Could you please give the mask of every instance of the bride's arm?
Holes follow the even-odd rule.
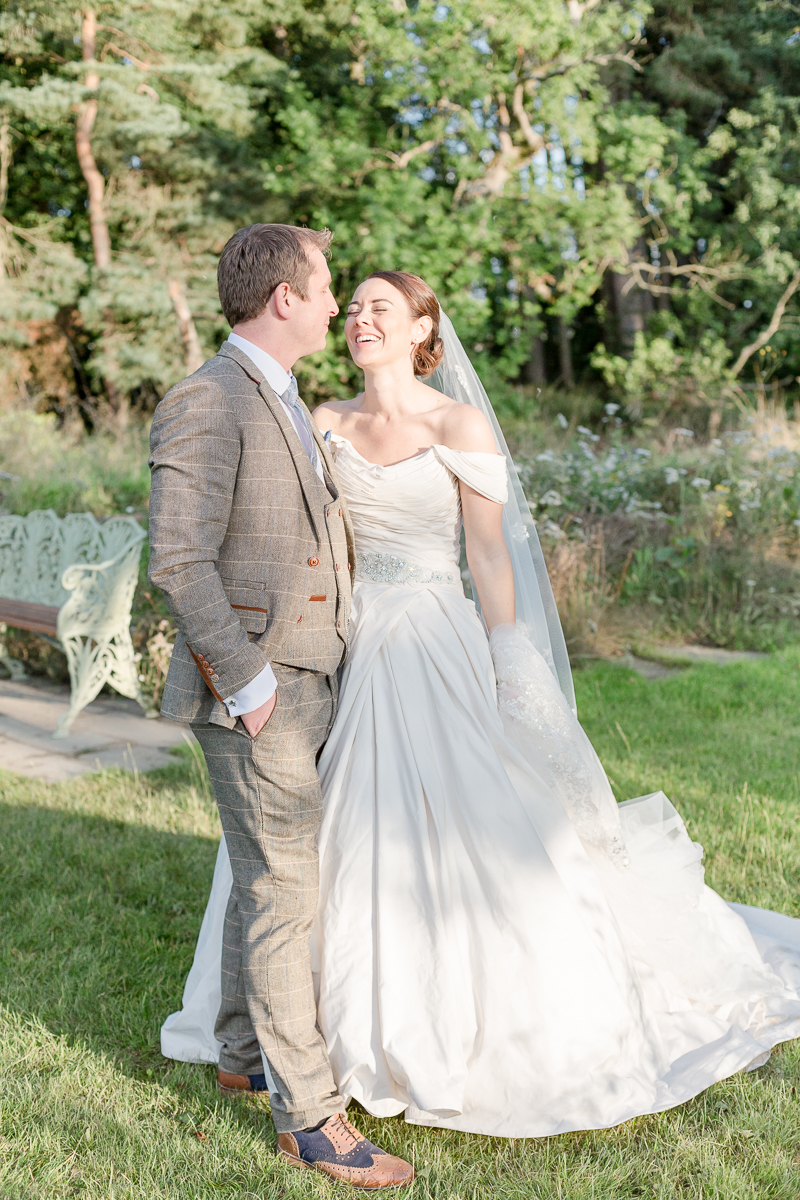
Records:
[[[515,622],[515,594],[513,569],[502,531],[503,505],[484,497],[464,483],[459,482],[464,523],[467,559],[486,624],[489,630],[500,624]]]
[[[485,497],[463,482],[459,481],[468,563],[488,630],[500,624],[513,624],[515,620],[515,594],[513,569],[502,531],[503,505]],[[454,450],[493,454],[497,453],[494,436],[485,417],[478,410],[455,403],[447,414],[444,443]]]

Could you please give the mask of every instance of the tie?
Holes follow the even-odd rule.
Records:
[[[319,457],[311,426],[310,419],[304,405],[300,402],[296,378],[292,374],[288,387],[281,397],[291,412],[295,428],[314,469],[319,475]]]

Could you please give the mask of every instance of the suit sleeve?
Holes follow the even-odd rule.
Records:
[[[209,688],[218,700],[235,695],[258,675],[268,663],[257,645],[250,642],[225,594],[217,568],[219,552],[227,531],[240,457],[240,440],[237,422],[222,388],[200,375],[176,385],[158,405],[152,425],[150,466],[152,477],[149,524],[151,554],[148,579],[165,592],[171,613]]]

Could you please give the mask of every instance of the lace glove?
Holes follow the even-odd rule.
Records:
[[[618,866],[627,866],[628,856],[622,839],[617,805],[600,762],[570,707],[545,659],[532,643],[521,625],[504,623],[493,627],[489,635],[489,643],[497,684],[498,708],[508,733],[540,772],[547,774],[577,833],[582,840],[605,851]]]

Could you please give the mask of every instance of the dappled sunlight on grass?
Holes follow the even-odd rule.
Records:
[[[159,1055],[158,1032],[164,1016],[178,1006],[212,876],[219,827],[205,777],[186,749],[168,769],[137,779],[117,771],[51,786],[0,774],[0,894],[2,1007],[0,1011],[0,1196],[189,1200],[210,1197],[334,1197],[343,1191],[310,1172],[297,1172],[274,1157],[274,1136],[263,1100],[224,1101],[215,1090],[213,1068],[168,1062]],[[791,651],[767,660],[722,668],[701,666],[661,680],[646,681],[623,666],[597,665],[576,674],[580,712],[622,799],[664,787],[706,849],[707,878],[727,898],[800,913],[800,842],[795,813],[800,784],[800,653]],[[795,1200],[800,1162],[800,1046],[779,1047],[765,1068],[724,1081],[677,1110],[631,1121],[615,1129],[518,1142],[422,1128],[354,1113],[363,1132],[419,1167],[408,1200],[616,1200],[621,1197],[667,1200],[675,1196],[721,1200]]]

